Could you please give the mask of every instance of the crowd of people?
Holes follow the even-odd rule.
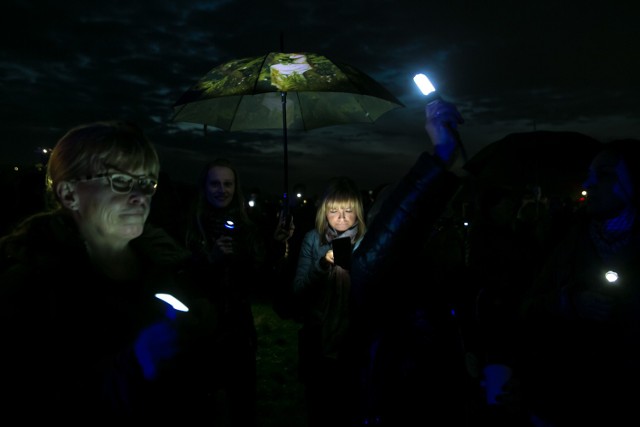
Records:
[[[636,219],[640,189],[636,139],[605,142],[584,175],[585,202],[558,209],[543,200],[539,189],[492,184],[478,187],[472,214],[451,208],[464,182],[452,167],[465,150],[457,129],[464,121],[455,105],[441,100],[426,105],[425,128],[430,144],[403,177],[381,189],[370,205],[355,182],[347,176],[327,177],[327,187],[310,212],[283,207],[262,216],[248,211],[238,168],[229,159],[215,158],[204,166],[191,198],[178,200],[170,192],[153,199],[168,179],[160,170],[160,160],[152,142],[136,124],[122,121],[95,122],[71,128],[56,144],[46,166],[42,208],[11,224],[0,239],[0,328],[3,338],[0,371],[7,392],[0,405],[4,414],[28,421],[46,413],[51,420],[93,421],[168,420],[202,421],[217,409],[227,412],[230,426],[257,426],[257,335],[251,303],[256,295],[267,296],[282,319],[299,323],[298,348],[299,379],[304,385],[309,426],[394,426],[442,424],[468,426],[560,427],[590,423],[617,426],[637,423],[635,385],[640,378],[640,346],[636,345],[640,323],[640,289],[636,269],[640,241]],[[152,209],[160,203],[181,214],[163,218]]]

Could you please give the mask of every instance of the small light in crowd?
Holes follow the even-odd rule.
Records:
[[[297,194],[296,192],[296,197],[299,198],[303,197],[302,196],[302,193],[298,192]]]
[[[586,190],[582,190],[581,193],[582,196],[585,197],[586,197],[588,193],[587,192]]]
[[[609,283],[614,284],[618,279],[618,273],[610,270],[605,273],[605,278]]]
[[[248,204],[250,208],[251,207],[255,207],[255,200],[249,200]]]
[[[468,221],[464,221],[463,223],[464,227],[468,227],[469,226],[469,222]]]

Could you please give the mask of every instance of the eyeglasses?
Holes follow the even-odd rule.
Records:
[[[87,181],[104,178],[106,177],[109,181],[112,192],[120,194],[129,194],[133,189],[135,185],[143,195],[152,196],[156,191],[158,183],[155,179],[144,176],[132,176],[128,174],[120,173],[106,173],[104,174],[99,174],[85,177],[87,178],[76,180],[79,181]]]

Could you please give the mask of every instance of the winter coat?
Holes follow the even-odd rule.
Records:
[[[422,258],[423,250],[434,230],[435,225],[459,186],[459,178],[444,168],[437,160],[426,153],[421,155],[408,174],[403,177],[382,203],[359,247],[353,255],[351,272],[353,304],[350,351],[344,356],[353,367],[358,383],[356,394],[360,405],[358,418],[364,423],[383,425],[407,425],[432,422],[437,423],[445,416],[452,425],[461,420],[462,397],[464,393],[460,386],[460,378],[464,370],[461,360],[457,359],[457,333],[452,330],[448,305],[441,297],[442,283],[431,283],[428,260]]]
[[[0,402],[3,414],[14,413],[23,421],[31,416],[50,421],[84,420],[89,423],[108,420],[146,420],[161,419],[190,406],[197,370],[190,359],[191,352],[198,352],[199,344],[215,334],[215,321],[210,306],[203,301],[192,297],[189,273],[183,268],[190,254],[161,230],[147,224],[142,235],[131,241],[131,247],[143,262],[145,276],[140,280],[114,281],[93,267],[84,244],[72,219],[64,214],[53,213],[38,216],[19,239],[7,243],[2,249],[3,270],[0,275],[0,335],[3,343],[0,355],[0,369],[5,398]],[[134,342],[142,329],[164,318],[168,305],[155,297],[155,293],[171,293],[191,307],[189,313],[177,313],[176,325],[183,340],[176,363],[164,369],[155,381],[145,381],[133,349]]]

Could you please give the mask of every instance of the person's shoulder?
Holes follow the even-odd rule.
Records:
[[[70,238],[72,221],[64,216],[53,212],[41,212],[27,218],[17,225],[7,234],[0,239],[0,252],[4,258],[19,258],[32,250],[42,254],[59,243],[69,243],[72,239]]]
[[[164,265],[168,264],[173,265],[186,262],[190,257],[191,253],[185,246],[181,244],[164,229],[150,224],[146,224],[142,235],[132,241],[132,245],[146,258],[150,260],[155,264]]]
[[[306,231],[304,235],[304,240],[310,242],[315,242],[320,240],[320,236],[316,229],[311,229],[307,231]]]
[[[39,275],[46,275],[54,269],[59,268],[62,257],[69,253],[68,249],[76,241],[68,229],[70,225],[65,217],[52,212],[44,212],[28,217],[11,232],[0,239],[0,282],[3,288],[3,292],[14,286],[21,287],[26,283],[36,284],[39,280],[34,279]],[[33,286],[28,288],[33,290]]]

